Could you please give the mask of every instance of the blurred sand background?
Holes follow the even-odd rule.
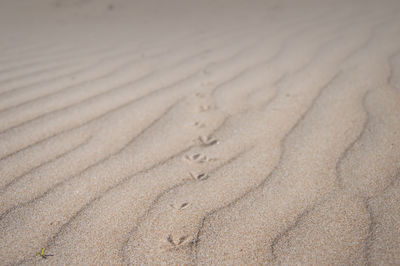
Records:
[[[368,265],[400,265],[400,1],[342,0],[70,0],[0,0],[0,265],[9,265]],[[47,259],[37,255],[44,247]]]

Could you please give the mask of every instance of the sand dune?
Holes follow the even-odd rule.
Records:
[[[78,265],[400,265],[400,1],[234,0],[174,0],[170,1],[86,0],[44,0],[22,1],[2,0],[0,7],[0,265],[24,264]],[[45,247],[45,257],[37,255]]]

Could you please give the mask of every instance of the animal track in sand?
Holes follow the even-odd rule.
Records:
[[[199,139],[203,146],[211,146],[219,143],[220,142],[216,139],[210,136],[200,136]]]
[[[199,163],[203,163],[211,160],[205,155],[198,153],[194,153],[196,154],[189,155],[185,155],[184,158],[187,162]]]
[[[203,75],[208,76],[212,73],[211,72],[209,69],[204,69],[202,72]]]
[[[209,176],[206,173],[202,172],[190,172],[191,177],[195,180],[198,181],[202,181],[208,179]]]
[[[167,250],[176,249],[180,248],[184,246],[193,242],[188,236],[189,235],[183,235],[176,239],[176,238],[171,235],[170,233],[166,239],[166,244],[168,244],[164,246]]]
[[[198,128],[203,128],[207,125],[203,123],[197,121],[197,122],[194,123],[194,126]]]
[[[196,97],[203,98],[206,96],[204,93],[199,92],[195,94]]]
[[[193,122],[185,124],[184,127],[194,127],[198,129],[202,129],[206,127],[206,124],[200,121],[196,121],[196,122],[193,123]]]
[[[212,86],[210,85],[214,84],[210,81],[204,81],[206,82],[202,82],[201,85],[202,86],[206,86],[204,87],[208,86]]]
[[[215,108],[215,106],[211,105],[201,105],[200,107],[199,105],[199,110],[200,112],[204,112],[212,110],[216,109]]]
[[[170,208],[171,207],[174,209],[179,210],[183,210],[190,206],[190,203],[186,202],[179,204],[170,204]]]

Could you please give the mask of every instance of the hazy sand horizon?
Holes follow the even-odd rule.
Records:
[[[170,0],[129,1],[125,0],[2,0],[0,7],[0,264],[99,265],[299,265],[400,265],[400,1],[234,0]],[[37,255],[44,247],[47,259]]]

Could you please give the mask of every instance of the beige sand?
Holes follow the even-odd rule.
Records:
[[[334,0],[71,0],[1,0],[0,6],[0,264],[93,265],[259,265],[400,265],[400,1]],[[37,255],[44,247],[47,259]]]

